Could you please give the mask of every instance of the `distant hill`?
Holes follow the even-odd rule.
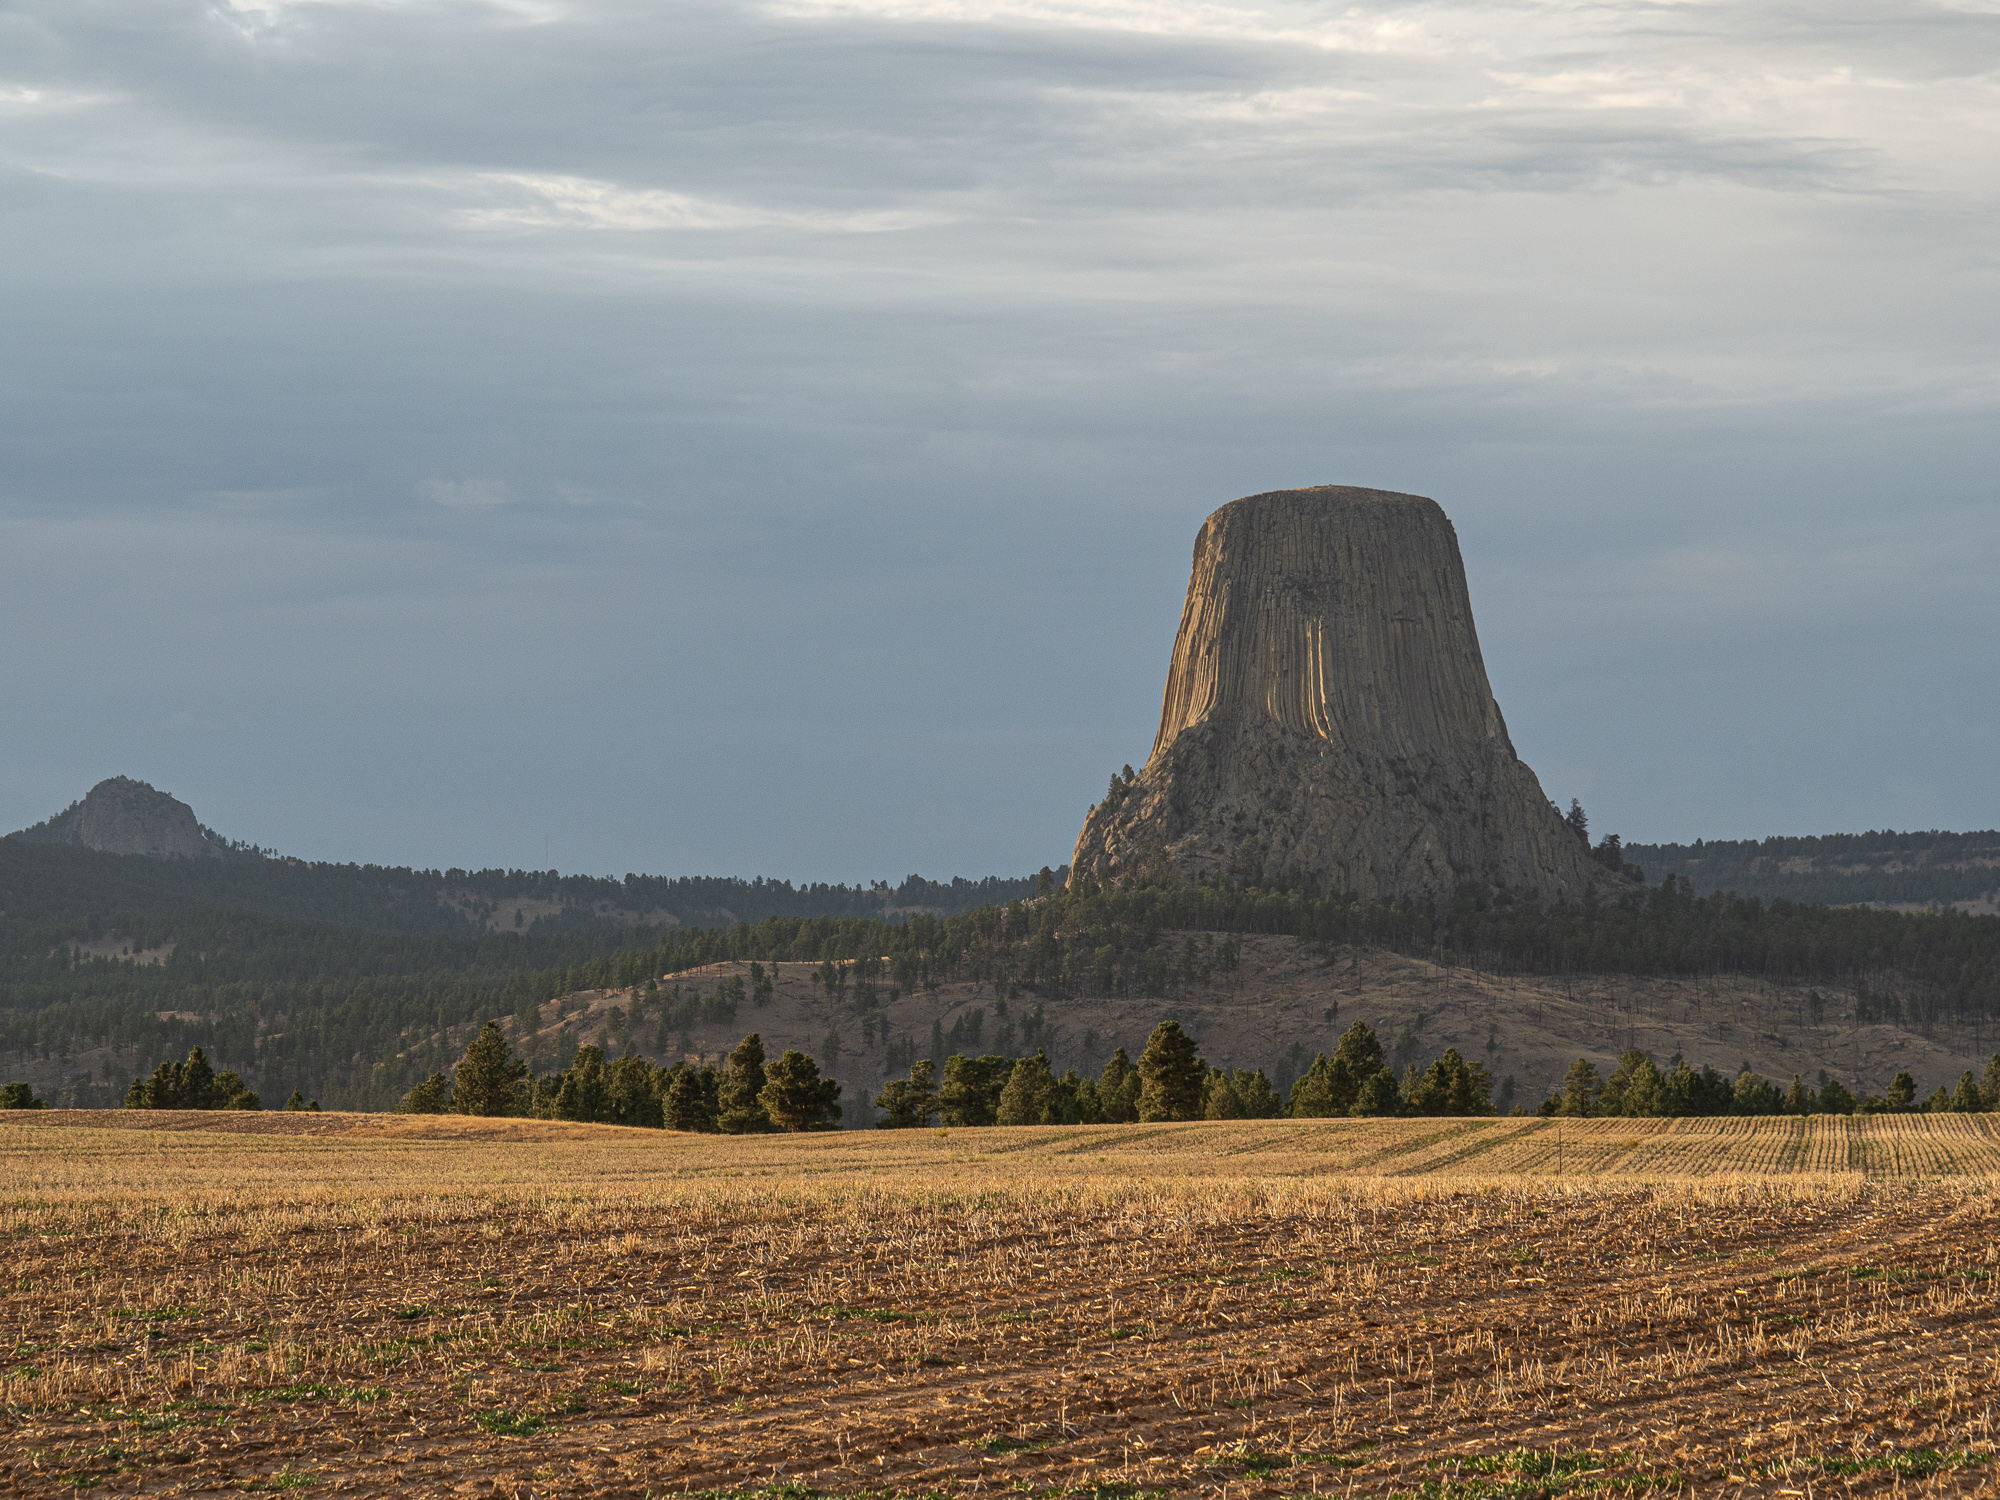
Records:
[[[372,934],[521,934],[756,922],[771,917],[868,917],[892,920],[919,912],[949,915],[1034,894],[1037,878],[933,881],[912,873],[899,883],[800,884],[768,878],[563,875],[557,871],[429,869],[303,861],[227,839],[200,824],[191,806],[142,782],[119,776],[102,782],[61,814],[0,840],[0,915],[90,927],[193,908],[227,910],[355,928]]]
[[[1741,895],[1835,905],[1867,904],[1907,909],[1953,908],[1982,913],[2000,912],[2000,832],[1880,831],[1863,833],[1650,845],[1626,843],[1624,857],[1641,865],[1653,884],[1669,873],[1686,877],[1697,892],[1734,891]]]
[[[164,858],[213,858],[235,852],[225,840],[199,823],[190,806],[146,783],[121,776],[99,782],[88,794],[61,813],[14,836],[27,842],[74,846],[107,853]]]
[[[189,806],[141,782],[116,777],[54,819],[0,840],[0,1065],[46,1077],[61,1103],[115,1105],[133,1075],[198,1041],[263,1087],[303,1086],[351,1101],[391,1104],[404,1088],[397,1038],[564,993],[572,975],[622,949],[651,950],[675,930],[800,917],[833,929],[869,921],[933,920],[1033,895],[1038,878],[828,884],[719,877],[595,877],[526,870],[439,870],[301,861],[225,840],[200,825]],[[82,1069],[73,1064],[87,1038],[104,1050]]]

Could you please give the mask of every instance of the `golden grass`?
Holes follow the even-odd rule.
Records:
[[[1492,1178],[1581,1185],[1598,1178],[1656,1180],[1782,1179],[1828,1174],[1899,1180],[2000,1178],[2000,1117],[1977,1115],[1672,1120],[1333,1120],[855,1132],[728,1138],[552,1122],[374,1115],[151,1115],[120,1112],[52,1111],[0,1117],[0,1209],[73,1203],[158,1201],[256,1206],[462,1196],[674,1197],[693,1187],[785,1195],[1004,1193],[1031,1198],[1045,1192],[1199,1194],[1255,1182],[1260,1192],[1422,1195]]]
[[[50,1115],[0,1123],[0,1237],[11,1262],[0,1299],[0,1488],[208,1491],[296,1484],[367,1492],[634,1495],[795,1487],[793,1494],[1302,1494],[1324,1490],[1438,1496],[1648,1491],[1985,1493],[1994,1475],[1995,1139],[1982,1118],[1565,1123],[1530,1121],[1301,1122],[854,1134],[725,1141],[554,1123],[365,1117]]]

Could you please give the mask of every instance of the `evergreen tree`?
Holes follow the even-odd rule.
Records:
[[[1288,1112],[1295,1118],[1343,1117],[1352,1113],[1361,1085],[1361,1078],[1354,1073],[1347,1054],[1337,1053],[1330,1059],[1324,1054],[1317,1055],[1313,1063],[1292,1087]],[[1379,1071],[1379,1045],[1374,1049],[1378,1056],[1376,1071]]]
[[[1979,1113],[1986,1107],[1978,1079],[1968,1070],[1962,1076],[1952,1096],[1951,1107],[1953,1111],[1964,1113]]]
[[[1154,1029],[1137,1067],[1141,1082],[1138,1116],[1142,1122],[1192,1120],[1200,1117],[1205,1068],[1196,1054],[1196,1042],[1174,1021],[1165,1021]]]
[[[213,1107],[215,1073],[202,1048],[198,1046],[192,1049],[181,1070],[179,1087],[180,1099],[176,1107],[188,1109],[207,1109]]]
[[[1731,1107],[1732,1114],[1747,1116],[1764,1116],[1784,1113],[1787,1097],[1774,1086],[1746,1066],[1740,1073],[1734,1084]]]
[[[258,1111],[262,1109],[260,1096],[245,1086],[239,1076],[233,1070],[224,1070],[215,1074],[211,1091],[211,1107],[220,1110]]]
[[[1293,1118],[1325,1118],[1344,1111],[1337,1111],[1333,1104],[1330,1061],[1323,1052],[1316,1055],[1313,1061],[1293,1083],[1287,1102],[1287,1113]]]
[[[555,1118],[568,1121],[602,1123],[611,1119],[609,1088],[601,1050],[592,1044],[580,1048],[571,1064],[560,1076],[551,1110]]]
[[[767,1081],[764,1049],[759,1034],[752,1032],[732,1052],[718,1089],[719,1128],[723,1133],[740,1134],[768,1131],[773,1125],[761,1098]]]
[[[410,1090],[398,1106],[397,1113],[438,1115],[450,1112],[450,1088],[445,1073],[433,1072],[426,1081]],[[303,1095],[295,1089],[291,1100],[284,1106],[288,1110],[305,1107]]]
[[[1055,1089],[1055,1080],[1045,1055],[1039,1052],[1035,1056],[1021,1058],[1014,1063],[996,1108],[996,1123],[1003,1126],[1038,1125],[1044,1123]]]
[[[1342,1035],[1335,1056],[1336,1062],[1345,1063],[1348,1074],[1355,1082],[1357,1091],[1363,1081],[1370,1079],[1386,1065],[1382,1047],[1374,1032],[1365,1023],[1357,1022]]]
[[[1200,1117],[1207,1120],[1236,1120],[1244,1117],[1243,1101],[1237,1093],[1227,1072],[1219,1068],[1208,1070],[1202,1086]]]
[[[1482,1064],[1465,1060],[1454,1048],[1449,1048],[1420,1078],[1406,1100],[1414,1114],[1438,1117],[1461,1117],[1493,1114],[1490,1078]]]
[[[681,1132],[715,1133],[718,1128],[719,1079],[712,1068],[698,1068],[683,1062],[670,1071],[662,1106],[663,1128]]]
[[[879,1128],[922,1128],[937,1119],[939,1104],[935,1083],[936,1065],[927,1058],[913,1062],[907,1080],[892,1080],[886,1083],[874,1103],[886,1113],[877,1123]]]
[[[1916,1107],[1916,1086],[1913,1076],[1905,1070],[1895,1075],[1887,1091],[1884,1101],[1889,1112],[1896,1113],[1912,1112]]]
[[[1141,1081],[1138,1069],[1131,1062],[1124,1048],[1116,1047],[1097,1081],[1096,1092],[1098,1110],[1106,1123],[1132,1123],[1137,1122]]]
[[[1587,849],[1590,845],[1587,815],[1579,800],[1573,798],[1564,821],[1570,831]]]
[[[1570,1066],[1565,1076],[1563,1089],[1554,1113],[1563,1117],[1582,1118],[1595,1115],[1602,1086],[1597,1069],[1588,1059],[1580,1057]]]
[[[488,1019],[455,1069],[453,1107],[458,1114],[486,1117],[517,1115],[525,1111],[529,1089],[523,1086],[528,1072],[527,1065],[516,1058],[498,1022]]]
[[[1351,1115],[1365,1117],[1390,1117],[1402,1113],[1402,1095],[1394,1074],[1384,1066],[1362,1082],[1350,1111]]]
[[[1796,1115],[1807,1115],[1815,1112],[1815,1101],[1813,1092],[1803,1086],[1800,1075],[1795,1074],[1784,1101],[1783,1112]]]
[[[1073,1068],[1055,1081],[1045,1118],[1051,1123],[1068,1124],[1085,1124],[1104,1123],[1095,1080],[1079,1076]]]
[[[1729,1080],[1709,1065],[1697,1073],[1683,1060],[1677,1062],[1663,1080],[1661,1113],[1669,1118],[1717,1115],[1730,1112],[1735,1090]]]
[[[1836,1079],[1831,1079],[1818,1090],[1817,1105],[1819,1113],[1848,1115],[1855,1112],[1857,1103],[1853,1095]]]
[[[942,1123],[948,1126],[983,1126],[996,1124],[1001,1096],[1011,1075],[1013,1065],[1009,1059],[991,1055],[974,1058],[955,1053],[946,1060],[944,1080],[939,1090],[939,1112]]]
[[[36,1096],[31,1084],[24,1082],[12,1082],[0,1089],[0,1109],[44,1109],[47,1103]]]
[[[1980,1085],[1984,1109],[1989,1111],[2000,1110],[2000,1053],[1996,1053],[1991,1056]]]
[[[1242,1109],[1242,1117],[1250,1119],[1271,1119],[1281,1117],[1284,1112],[1283,1105],[1262,1068],[1246,1070],[1236,1070],[1232,1073],[1231,1082]]]
[[[1645,1108],[1632,1108],[1626,1097],[1628,1088],[1643,1076],[1643,1070],[1651,1069],[1655,1086],[1660,1075],[1643,1050],[1631,1049],[1622,1054],[1617,1065],[1605,1082],[1597,1104],[1597,1113],[1606,1117],[1647,1115],[1656,1111]],[[1636,1102],[1642,1105],[1648,1102],[1643,1096]]]
[[[147,1081],[135,1080],[124,1101],[127,1109],[206,1109],[215,1107],[215,1074],[202,1048],[195,1046],[183,1063],[161,1063]],[[233,1086],[241,1093],[240,1079]]]
[[[792,1133],[834,1128],[842,1114],[837,1101],[842,1088],[836,1080],[821,1078],[819,1066],[811,1057],[790,1048],[768,1069],[766,1082],[758,1097],[767,1117],[776,1128]]]
[[[664,1084],[650,1063],[627,1049],[626,1054],[606,1068],[609,1115],[613,1122],[626,1126],[659,1129],[664,1123],[662,1096]]]

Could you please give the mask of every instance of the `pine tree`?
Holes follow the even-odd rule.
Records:
[[[235,1111],[262,1111],[260,1095],[245,1086],[239,1076],[233,1070],[224,1070],[215,1074],[211,1095],[211,1108]]]
[[[1402,1113],[1402,1096],[1393,1072],[1384,1066],[1362,1082],[1350,1111],[1351,1115],[1365,1117],[1390,1117]]]
[[[553,1105],[554,1116],[558,1119],[581,1122],[607,1122],[611,1117],[609,1089],[601,1050],[592,1044],[580,1048],[571,1064],[560,1077]]]
[[[886,1113],[877,1123],[879,1128],[920,1128],[937,1119],[939,1104],[935,1082],[936,1066],[928,1058],[913,1062],[907,1080],[891,1080],[885,1084],[874,1103]]]
[[[1203,1080],[1201,1100],[1200,1118],[1216,1121],[1240,1119],[1244,1117],[1243,1102],[1228,1074],[1223,1069],[1210,1069]]]
[[[1951,1107],[1954,1112],[1969,1113],[1979,1113],[1986,1107],[1978,1079],[1968,1070],[1962,1076],[1952,1096]]]
[[[1039,1052],[1035,1056],[1015,1061],[997,1105],[995,1123],[1004,1126],[1039,1125],[1044,1123],[1055,1088],[1055,1081],[1046,1056]]]
[[[489,1117],[522,1114],[525,1101],[523,1084],[528,1066],[516,1058],[498,1022],[487,1020],[455,1070],[453,1109],[463,1115]]]
[[[769,1069],[759,1100],[770,1122],[780,1130],[798,1132],[833,1128],[840,1118],[840,1084],[833,1079],[821,1079],[818,1063],[803,1053],[788,1048]]]
[[[1287,1112],[1293,1118],[1325,1118],[1346,1111],[1335,1109],[1331,1075],[1333,1065],[1324,1053],[1316,1054],[1313,1062],[1294,1082],[1288,1099]]]
[[[1800,1075],[1795,1074],[1784,1101],[1783,1112],[1788,1114],[1805,1115],[1815,1112],[1815,1099],[1812,1091],[1803,1086]]]
[[[1154,1029],[1137,1067],[1141,1082],[1138,1115],[1141,1122],[1190,1120],[1200,1118],[1205,1067],[1196,1054],[1196,1042],[1174,1021],[1165,1021]]]
[[[1981,1092],[1984,1109],[1989,1111],[2000,1110],[2000,1053],[1995,1053],[1991,1057],[1985,1070],[1981,1085]]]
[[[1889,1111],[1893,1113],[1912,1112],[1916,1106],[1916,1086],[1913,1076],[1906,1071],[1895,1074],[1885,1096],[1885,1102]]]
[[[1358,1091],[1361,1082],[1371,1078],[1386,1065],[1382,1047],[1374,1032],[1365,1023],[1357,1022],[1342,1035],[1335,1056],[1335,1061],[1344,1063]]]
[[[1465,1117],[1493,1114],[1490,1078],[1482,1064],[1467,1061],[1453,1048],[1449,1048],[1423,1075],[1408,1099],[1415,1114],[1440,1117]]]
[[[1820,1113],[1845,1115],[1854,1113],[1857,1106],[1854,1096],[1836,1079],[1830,1079],[1818,1092],[1817,1106]]]
[[[662,1105],[663,1128],[682,1132],[715,1133],[718,1127],[717,1094],[704,1084],[717,1078],[712,1069],[699,1068],[683,1063],[671,1070]]]
[[[1588,1059],[1579,1057],[1570,1067],[1565,1076],[1564,1086],[1556,1113],[1565,1117],[1577,1118],[1588,1117],[1596,1113],[1602,1087],[1597,1069]]]
[[[1282,1104],[1262,1068],[1247,1070],[1234,1070],[1231,1080],[1244,1117],[1250,1119],[1272,1119],[1281,1117],[1284,1112]]]
[[[1132,1123],[1138,1120],[1138,1103],[1141,1080],[1137,1069],[1130,1060],[1124,1048],[1120,1046],[1115,1049],[1097,1081],[1096,1095],[1099,1112],[1106,1123]]]
[[[24,1082],[13,1082],[0,1089],[0,1109],[46,1109],[46,1103],[35,1095],[31,1084]]]
[[[445,1073],[433,1072],[426,1080],[409,1091],[398,1106],[398,1113],[435,1115],[450,1112],[450,1088]],[[304,1109],[305,1099],[297,1089],[285,1106],[286,1110]]]
[[[199,1046],[192,1048],[181,1070],[178,1107],[188,1109],[207,1109],[214,1106],[215,1071]]]
[[[1012,1063],[1006,1058],[990,1055],[974,1058],[955,1053],[946,1060],[944,1080],[939,1090],[939,1111],[942,1124],[972,1127],[996,1124],[1000,1098],[1012,1071]]]
[[[752,1032],[730,1054],[726,1073],[720,1081],[718,1096],[719,1110],[718,1127],[724,1133],[738,1134],[763,1132],[772,1129],[772,1122],[761,1097],[767,1082],[764,1048],[759,1034]]]

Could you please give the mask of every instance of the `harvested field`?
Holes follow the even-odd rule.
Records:
[[[276,1488],[554,1496],[702,1492],[1362,1495],[1989,1493],[1994,1489],[1999,1142],[1985,1117],[1657,1122],[1371,1121],[911,1132],[726,1140],[533,1122],[355,1116],[49,1114],[0,1121],[0,1225],[8,1244],[0,1485],[15,1493],[224,1493]]]

